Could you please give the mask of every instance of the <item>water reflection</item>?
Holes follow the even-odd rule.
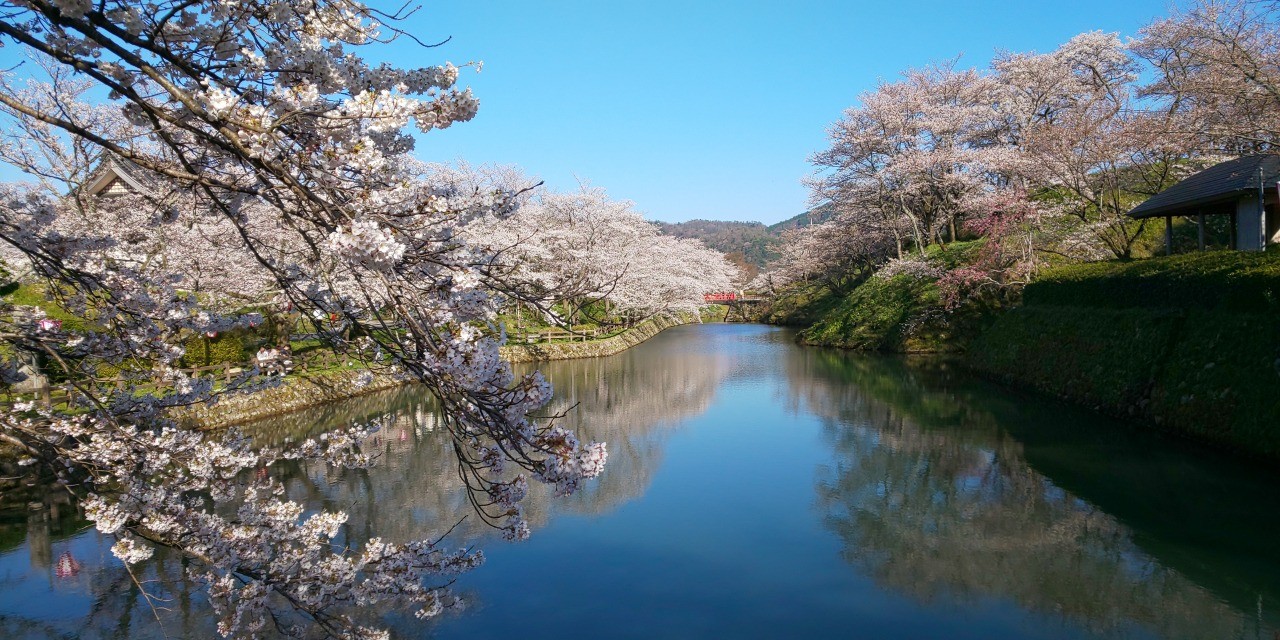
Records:
[[[407,387],[253,424],[248,432],[263,443],[281,444],[351,423],[380,420],[384,426],[371,443],[381,455],[379,464],[368,470],[348,470],[315,463],[278,465],[270,471],[283,479],[293,499],[350,512],[351,538],[361,540],[375,530],[385,538],[404,540],[430,536],[453,523],[460,523],[453,533],[465,544],[489,537],[492,531],[471,513],[464,486],[459,480],[448,432],[441,427],[434,400],[417,388]],[[600,361],[579,360],[550,363],[540,367],[555,385],[556,395],[544,412],[564,416],[559,419],[586,439],[608,442],[609,461],[604,474],[572,497],[553,499],[548,487],[533,486],[524,506],[535,531],[556,512],[605,513],[642,494],[662,460],[664,435],[668,429],[706,410],[728,368],[726,358],[705,358],[690,354],[630,352],[609,360],[610,366],[600,366]]]
[[[1039,472],[1028,459],[1022,441],[1010,435],[1028,428],[1067,436],[1077,444],[1101,437],[1113,449],[1128,449],[1127,434],[1104,434],[1095,427],[1072,423],[1078,412],[1055,406],[1009,413],[1009,405],[981,399],[993,393],[958,376],[934,360],[909,364],[815,349],[793,363],[790,398],[825,418],[822,432],[837,455],[835,463],[820,472],[816,490],[825,525],[841,538],[844,559],[882,584],[926,602],[943,598],[964,603],[1006,598],[1023,608],[1085,628],[1099,637],[1130,637],[1140,630],[1166,638],[1240,638],[1271,637],[1265,630],[1276,626],[1274,578],[1241,592],[1216,593],[1190,580],[1176,566],[1188,550],[1166,538],[1150,550],[1128,525]],[[1148,495],[1181,491],[1180,518],[1213,519],[1217,527],[1238,526],[1237,537],[1258,530],[1255,522],[1223,522],[1204,489],[1184,480],[1179,487],[1158,486],[1149,479],[1110,490]],[[1276,569],[1276,551],[1268,541],[1264,556],[1245,555],[1252,562]],[[1244,611],[1255,615],[1236,615],[1233,605]]]
[[[411,618],[389,618],[403,636],[540,635],[644,637],[656,630],[689,636],[849,635],[835,630],[862,629],[871,637],[997,636],[1078,637],[1271,638],[1280,625],[1271,603],[1280,597],[1280,498],[1274,495],[1276,475],[1167,442],[1038,398],[1021,397],[972,379],[944,361],[880,358],[794,346],[786,332],[760,326],[677,327],[618,357],[544,365],[558,392],[551,408],[587,438],[607,441],[611,457],[604,475],[567,500],[535,487],[526,504],[535,539],[522,545],[504,544],[471,513],[432,400],[409,386],[255,424],[250,431],[264,445],[300,440],[334,427],[377,419],[387,425],[370,444],[382,454],[379,466],[356,471],[288,461],[261,471],[281,479],[293,499],[350,513],[344,538],[357,544],[374,532],[397,540],[433,537],[459,521],[449,540],[503,556],[459,584],[478,613],[450,616],[426,629]],[[203,598],[193,596],[180,559],[158,555],[138,576],[159,601],[149,602],[57,488],[21,481],[0,487],[0,638],[212,636]]]
[[[39,477],[12,463],[0,463],[0,554],[25,543],[29,548],[30,561],[33,566],[47,568],[53,566],[53,543],[80,530],[86,524],[67,491],[52,482],[53,477]]]
[[[346,511],[350,515],[337,542],[360,544],[376,533],[387,540],[433,539],[450,529],[449,539],[456,547],[497,543],[497,534],[473,514],[452,454],[450,436],[441,424],[434,399],[418,387],[405,386],[243,426],[246,433],[263,446],[279,446],[351,424],[378,421],[383,427],[368,443],[381,458],[369,469],[345,469],[311,461],[283,460],[259,472],[281,480],[290,499],[322,509]],[[665,431],[707,409],[723,376],[727,359],[659,350],[633,351],[608,360],[610,366],[600,366],[600,361],[561,361],[540,367],[554,383],[557,395],[544,411],[563,415],[562,421],[585,439],[607,441],[610,460],[603,475],[569,498],[553,498],[549,489],[534,483],[525,502],[527,516],[536,533],[556,513],[601,514],[643,494],[662,458]],[[64,495],[63,502],[35,509],[25,523],[0,521],[0,533],[8,543],[31,556],[32,571],[17,572],[0,563],[0,581],[10,593],[32,589],[41,578],[52,578],[48,523],[62,513],[77,514],[58,531],[79,533],[84,576],[75,580],[48,580],[47,592],[91,597],[93,603],[86,615],[80,598],[71,597],[28,618],[0,598],[0,637],[56,637],[79,627],[85,637],[161,637],[166,632],[180,637],[210,636],[213,630],[202,615],[204,602],[190,603],[189,585],[176,557],[148,563],[140,577],[158,601],[152,604],[105,550],[105,542],[85,524],[63,493],[37,482],[31,489],[48,496]],[[85,616],[65,629],[60,623],[45,623],[40,618]],[[22,495],[6,491],[0,502],[21,510]],[[165,630],[155,626],[155,618],[164,619]],[[0,558],[0,562],[15,560],[14,554]]]

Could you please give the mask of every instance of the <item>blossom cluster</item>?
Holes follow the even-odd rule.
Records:
[[[664,234],[637,211],[631,202],[611,200],[603,189],[586,187],[575,193],[541,192],[506,215],[492,215],[472,221],[459,230],[468,243],[486,248],[494,256],[487,266],[521,293],[522,299],[544,302],[543,308],[575,309],[593,302],[605,302],[617,311],[645,316],[667,311],[694,311],[705,304],[705,293],[732,290],[739,275],[736,267],[700,241]]]
[[[919,280],[936,280],[945,273],[945,269],[927,260],[916,257],[893,258],[887,262],[875,273],[876,277],[887,279],[900,275],[906,276]]]
[[[395,240],[393,236],[381,227],[373,220],[360,220],[352,223],[349,229],[340,229],[330,233],[329,240],[332,251],[355,264],[378,271],[389,271],[404,257],[406,249],[405,245]]]

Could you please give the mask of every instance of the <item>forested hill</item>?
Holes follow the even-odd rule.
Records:
[[[817,224],[824,222],[831,218],[834,212],[832,205],[828,203],[820,206],[768,227],[773,233],[779,233],[783,230]]]
[[[760,268],[778,256],[777,249],[780,239],[778,233],[758,222],[717,221],[700,219],[675,224],[667,223],[659,223],[663,233],[683,238],[694,238],[700,240],[709,247],[726,254],[731,260]]]
[[[773,225],[767,226],[758,222],[723,221],[698,219],[680,223],[658,223],[663,232],[678,237],[699,239],[709,247],[725,254],[742,266],[748,265],[758,270],[777,257],[782,231],[788,229],[823,221],[829,217],[826,207],[819,207]]]

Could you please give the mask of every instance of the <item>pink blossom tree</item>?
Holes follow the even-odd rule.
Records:
[[[406,158],[414,143],[405,126],[428,132],[473,118],[479,102],[456,85],[460,69],[450,64],[413,70],[367,63],[361,53],[390,38],[409,37],[395,28],[397,17],[345,0],[276,4],[264,2],[164,1],[144,6],[125,1],[27,0],[0,3],[0,40],[47,57],[63,76],[70,69],[102,89],[139,137],[120,137],[94,120],[28,93],[0,91],[0,107],[98,154],[110,154],[159,177],[181,194],[180,213],[207,212],[219,246],[236,247],[252,258],[232,274],[267,281],[282,300],[305,312],[336,316],[376,342],[386,357],[381,372],[424,384],[439,398],[462,473],[481,517],[515,539],[529,534],[519,504],[529,480],[540,480],[567,494],[602,469],[605,445],[580,442],[571,432],[528,416],[550,398],[550,387],[539,374],[516,377],[498,355],[501,333],[492,323],[498,300],[484,270],[486,251],[465,245],[454,233],[473,218],[506,213],[519,199],[515,193],[485,193],[416,179],[421,168]],[[392,542],[374,538],[359,549],[334,546],[343,513],[314,512],[282,498],[278,483],[242,472],[292,456],[358,466],[372,463],[360,450],[361,428],[286,450],[256,449],[233,434],[221,439],[177,428],[167,410],[269,385],[249,372],[224,389],[177,369],[183,337],[253,324],[255,316],[226,315],[181,287],[189,265],[173,259],[138,263],[120,232],[137,221],[65,227],[62,203],[46,189],[8,186],[0,191],[0,241],[15,250],[64,307],[90,320],[91,332],[54,331],[23,320],[6,321],[0,338],[16,350],[41,353],[74,384],[79,399],[73,413],[19,404],[0,417],[0,437],[34,462],[57,470],[81,498],[99,530],[118,539],[113,551],[127,566],[147,559],[155,547],[170,547],[191,560],[215,607],[224,636],[257,636],[269,625],[288,635],[384,636],[356,623],[351,611],[382,599],[414,606],[420,616],[433,615],[453,601],[446,588],[451,576],[483,560],[475,550],[451,550],[444,539]],[[119,389],[100,385],[94,372],[111,365],[131,378]],[[163,197],[144,195],[150,212],[163,212]]]
[[[1274,149],[1280,141],[1280,4],[1257,0],[1201,0],[1145,27],[1130,48],[1154,69],[1154,79],[1142,87],[1143,95],[1158,100],[1162,108],[1181,117],[1176,132],[1203,150],[1232,156]]]
[[[616,311],[640,317],[671,311],[693,311],[704,304],[703,294],[731,289],[738,270],[721,255],[696,240],[683,240],[661,234],[657,226],[644,219],[631,202],[611,200],[603,189],[586,186],[572,193],[539,192],[508,216],[490,216],[472,223],[463,230],[464,237],[489,248],[495,257],[495,271],[502,271],[519,300],[533,304],[554,320],[572,323],[589,306],[603,302]],[[561,308],[560,318],[552,312],[555,307]]]
[[[1057,213],[1070,219],[1064,251],[1075,257],[1130,257],[1141,236],[1144,223],[1127,218],[1127,212],[1142,200],[1166,187],[1180,176],[1180,161],[1186,158],[1189,150],[1186,140],[1173,134],[1168,113],[1143,111],[1137,102],[1135,92],[1140,66],[1117,35],[1094,32],[1077,35],[1052,53],[1001,54],[992,65],[998,88],[998,122],[1002,123],[1001,137],[1012,153],[1003,154],[1003,163],[992,163],[1013,187],[1024,192],[1045,194],[1044,202],[1055,202]]]
[[[863,224],[895,237],[899,255],[906,240],[918,250],[947,238],[955,240],[963,211],[959,204],[967,195],[981,188],[986,180],[984,154],[995,87],[989,79],[972,69],[959,71],[950,63],[904,72],[902,81],[880,84],[876,90],[860,96],[859,105],[846,111],[844,117],[829,129],[831,147],[811,158],[819,172],[811,181],[814,201],[830,201],[837,210],[859,214]]]
[[[894,244],[891,237],[863,226],[858,218],[847,214],[823,223],[785,231],[783,235],[782,256],[772,266],[763,279],[753,282],[753,286],[769,290],[794,282],[812,280],[838,295],[846,294],[863,281],[893,254]]]

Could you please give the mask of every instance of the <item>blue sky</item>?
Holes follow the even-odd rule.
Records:
[[[614,198],[633,200],[649,218],[670,221],[704,218],[778,222],[805,210],[808,193],[799,181],[811,171],[806,158],[825,146],[825,128],[880,79],[894,79],[901,70],[960,55],[962,66],[984,66],[997,50],[1047,51],[1082,31],[1103,30],[1129,35],[1170,9],[1167,0],[1081,0],[1046,3],[981,1],[815,2],[586,1],[524,2],[422,0],[422,9],[401,26],[424,41],[452,40],[431,50],[401,40],[384,53],[402,67],[483,60],[482,72],[465,71],[461,81],[478,95],[482,106],[476,120],[421,137],[416,154],[424,160],[515,164],[557,189],[574,189],[580,179],[607,189]],[[16,53],[9,47],[0,57],[9,60]]]
[[[613,197],[633,200],[649,218],[673,221],[701,218],[777,222],[805,210],[808,193],[799,181],[811,171],[806,158],[825,146],[825,128],[881,78],[892,79],[903,69],[963,54],[962,66],[985,65],[998,49],[1048,51],[1082,31],[1102,30],[1131,35],[1170,7],[1162,0],[1129,0],[1042,2],[953,1],[845,2],[456,2],[428,1],[407,26],[423,40],[453,38],[439,49],[414,51],[424,62],[484,60],[483,72],[463,74],[482,102],[476,120],[421,139],[417,154],[425,159],[514,163],[559,189],[575,188],[579,178],[608,189]]]

